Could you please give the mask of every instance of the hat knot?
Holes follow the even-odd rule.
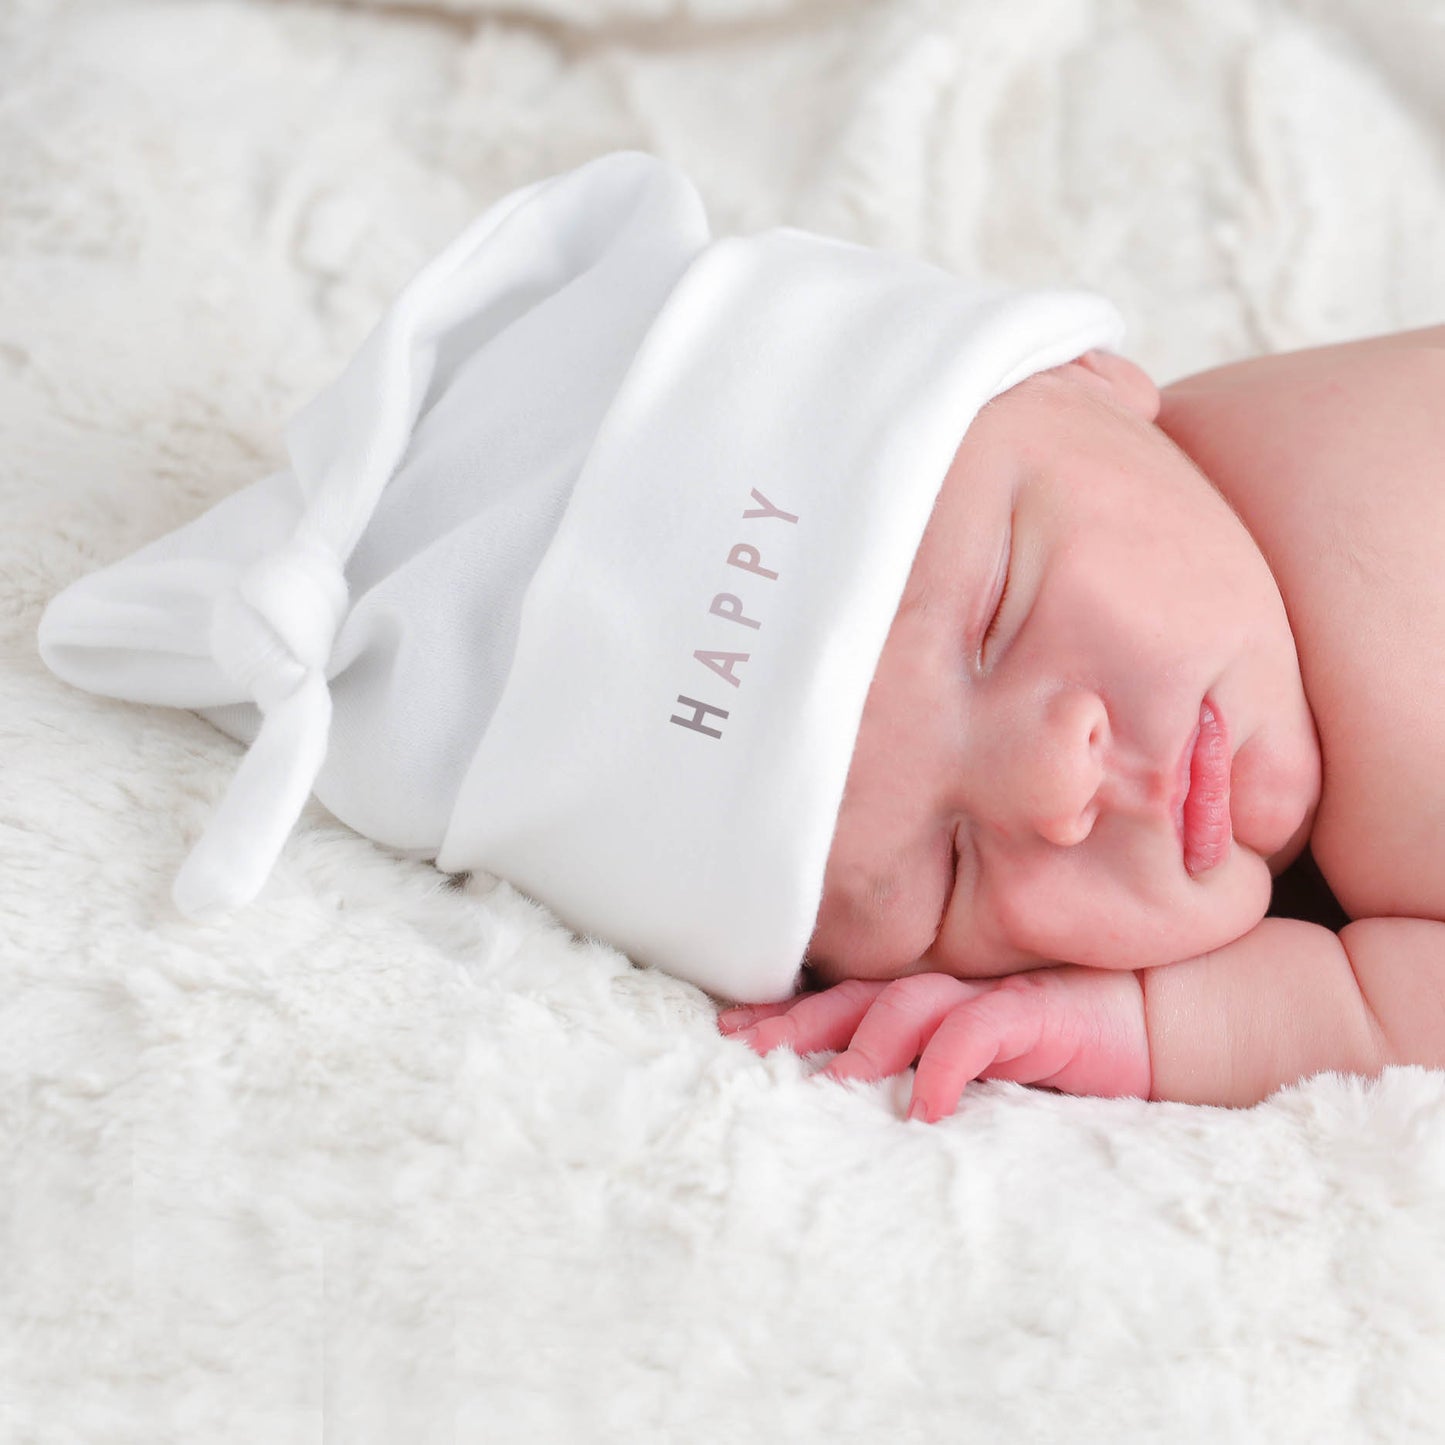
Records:
[[[325,673],[337,631],[348,608],[348,591],[338,555],[329,545],[304,530],[282,547],[262,557],[241,576],[236,586],[215,599],[209,640],[216,663],[260,707],[262,723],[221,804],[176,878],[173,895],[182,912],[195,916],[248,901],[256,895],[271,870],[314,785],[326,753],[332,705]]]
[[[348,589],[339,561],[330,546],[316,538],[297,535],[282,547],[262,557],[243,573],[234,589],[217,598],[212,617],[210,643],[217,666],[255,701],[264,713],[299,689],[308,674],[325,672],[336,634],[348,607]]]

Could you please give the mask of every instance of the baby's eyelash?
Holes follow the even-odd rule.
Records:
[[[1008,596],[1012,570],[1012,528],[1011,526],[1008,541],[1008,554],[1005,561],[1003,582],[998,599],[984,634],[981,647],[986,648],[996,632]]]

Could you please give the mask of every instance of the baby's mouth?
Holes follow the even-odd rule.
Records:
[[[1175,818],[1182,844],[1184,867],[1191,876],[1198,877],[1226,859],[1233,839],[1230,810],[1231,754],[1225,721],[1207,696],[1201,706],[1198,724],[1186,749],[1187,785]]]

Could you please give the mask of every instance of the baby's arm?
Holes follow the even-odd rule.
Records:
[[[1247,1105],[1300,1078],[1326,1069],[1373,1075],[1389,1064],[1445,1065],[1445,923],[1411,918],[1378,918],[1353,921],[1338,933],[1298,920],[1271,918],[1237,941],[1208,955],[1141,973],[1152,1064],[1153,1097],[1214,1104]]]
[[[1205,956],[1132,974],[1063,966],[992,981],[966,982],[931,973],[886,983],[853,981],[778,1006],[723,1014],[725,1031],[755,1025],[749,1042],[762,1053],[785,1043],[799,1052],[842,1050],[826,1071],[835,1077],[873,1079],[899,1072],[921,1054],[912,1100],[926,1119],[950,1113],[969,1078],[1002,1077],[1088,1094],[1132,1094],[1210,1104],[1251,1105],[1286,1083],[1326,1069],[1373,1075],[1390,1062],[1445,1066],[1445,924],[1416,919],[1369,919],[1350,924],[1337,935],[1317,925],[1286,919],[1266,919],[1248,935]]]

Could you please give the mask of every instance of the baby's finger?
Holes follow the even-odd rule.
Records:
[[[786,1013],[766,1018],[736,1035],[761,1055],[784,1045],[799,1055],[842,1049],[846,1045],[876,997],[888,985],[880,981],[849,980],[844,983],[793,999]]]
[[[725,1035],[734,1033],[769,1018],[787,1012],[797,1000],[791,998],[778,1003],[730,1007],[720,1012],[717,1017],[718,1030]]]
[[[908,1118],[934,1122],[954,1112],[967,1084],[978,1078],[998,1060],[1019,1058],[1037,1043],[1042,1018],[1031,997],[1010,989],[996,988],[953,1008],[938,1026],[920,1058],[914,1080]]]
[[[907,976],[887,985],[859,1024],[846,1049],[821,1072],[828,1077],[854,1079],[869,1082],[902,1072],[918,1057],[950,1010],[976,993],[980,987],[943,974],[931,973]]]

